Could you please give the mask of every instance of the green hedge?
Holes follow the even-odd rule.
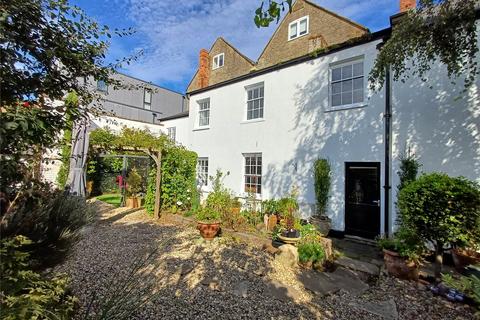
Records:
[[[196,174],[197,154],[182,147],[176,146],[167,149],[162,159],[162,209],[173,211],[190,209],[195,200],[196,180]],[[155,186],[156,170],[154,169],[150,172],[147,187],[147,191],[145,201],[145,207],[148,213],[153,213],[154,209],[155,195]]]

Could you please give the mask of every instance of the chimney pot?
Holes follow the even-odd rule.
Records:
[[[416,0],[400,0],[400,12],[405,12],[416,8]]]
[[[209,85],[210,67],[210,61],[209,52],[205,49],[201,49],[200,51],[199,58],[198,85],[200,88],[204,88],[208,86]]]

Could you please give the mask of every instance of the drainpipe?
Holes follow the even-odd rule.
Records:
[[[384,129],[385,129],[384,152],[385,157],[384,162],[384,225],[384,229],[385,237],[389,235],[390,202],[391,198],[390,172],[391,160],[391,119],[392,115],[391,111],[391,80],[390,69],[389,65],[386,69],[385,78],[385,94]]]

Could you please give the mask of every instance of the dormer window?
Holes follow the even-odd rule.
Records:
[[[213,68],[211,69],[216,69],[224,66],[224,53],[220,53],[220,54],[214,56],[213,59]]]
[[[305,35],[308,34],[309,30],[309,17],[305,16],[290,23],[289,25],[289,29],[288,40],[292,40]]]

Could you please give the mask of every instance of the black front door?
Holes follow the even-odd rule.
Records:
[[[345,200],[345,233],[349,235],[353,235],[371,239],[375,238],[379,234],[380,228],[380,163],[372,162],[346,162],[345,173],[346,171]]]

